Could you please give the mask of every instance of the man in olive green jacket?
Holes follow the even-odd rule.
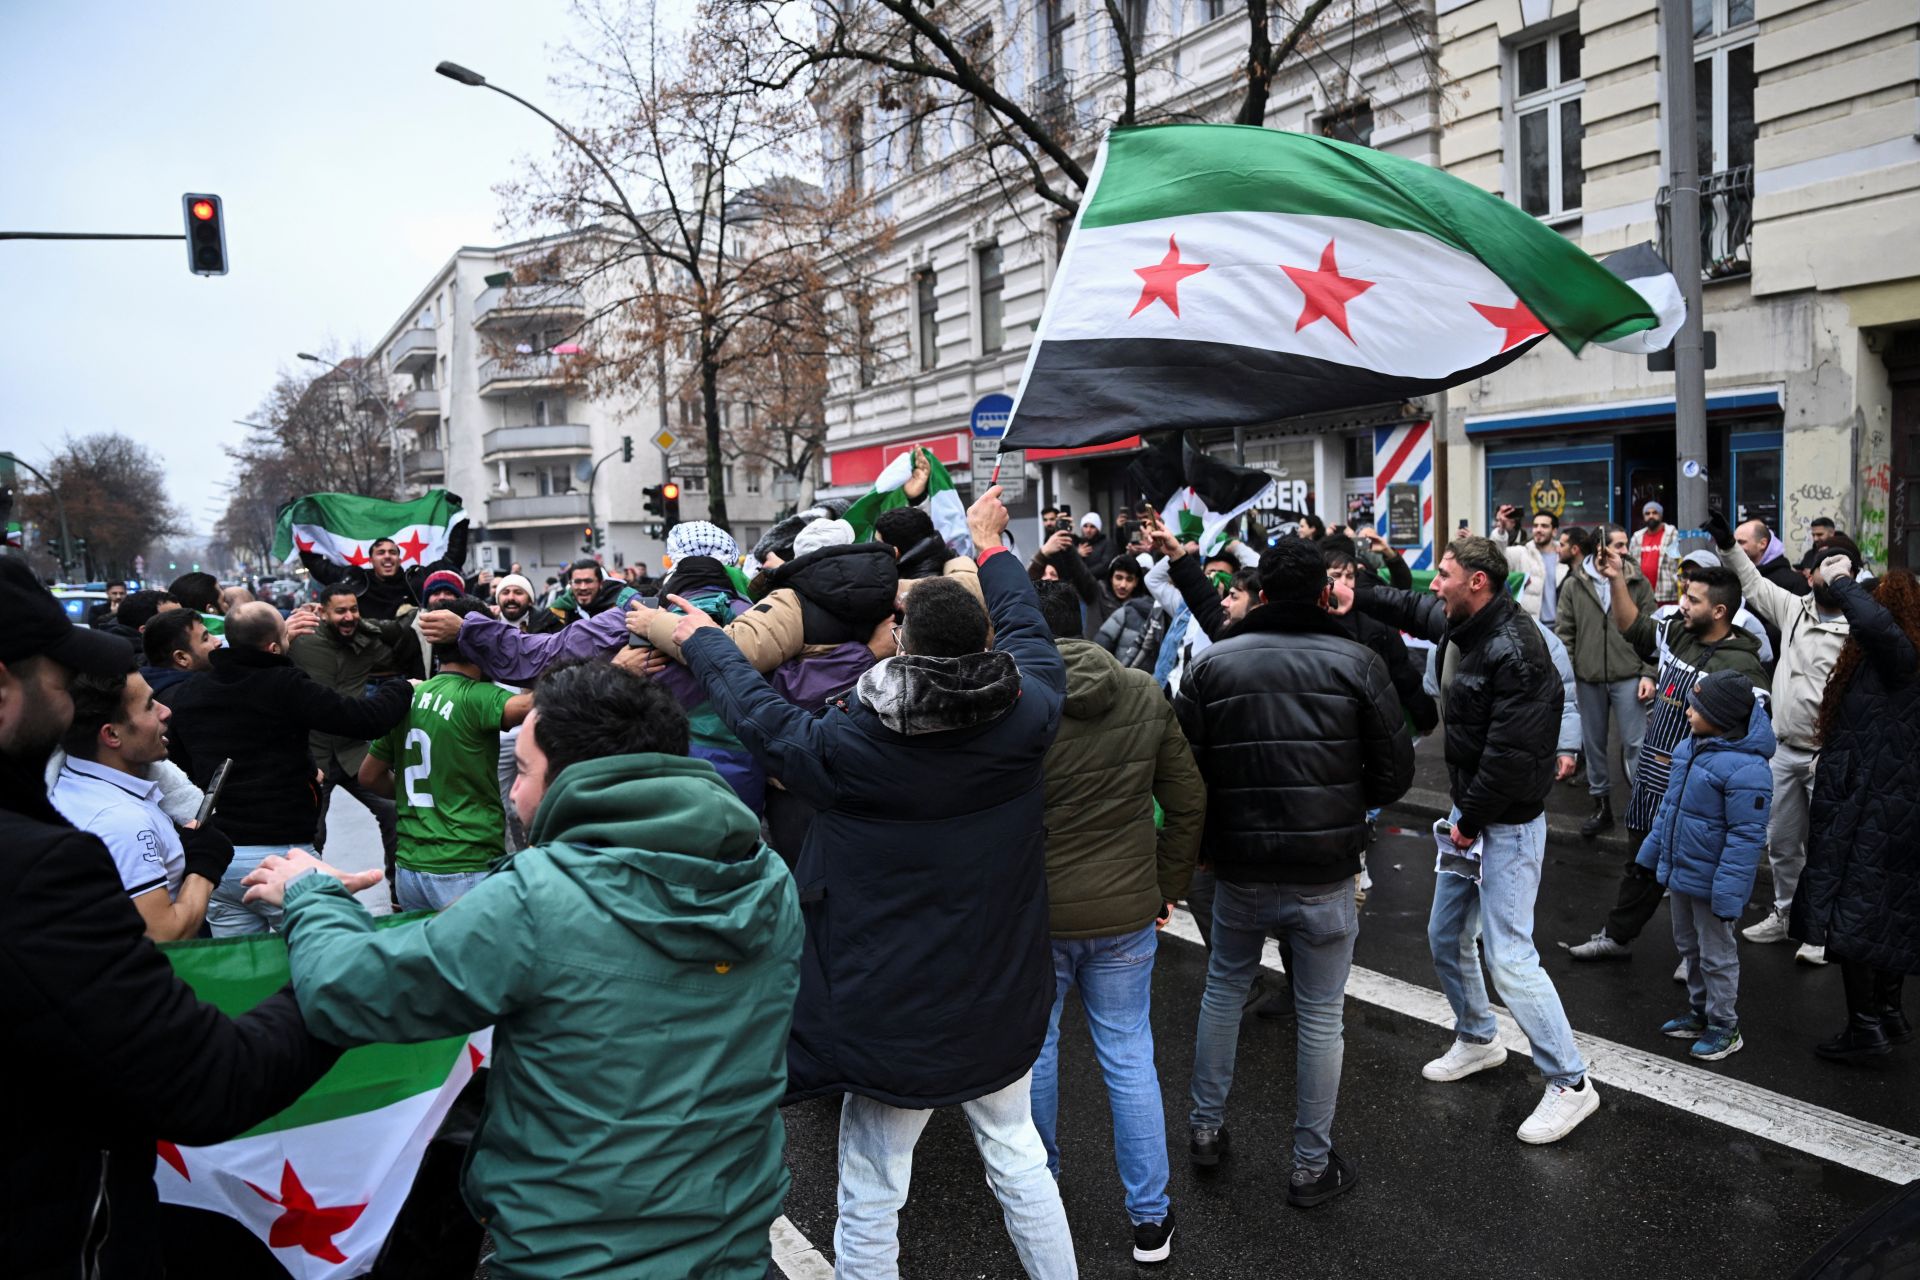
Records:
[[[467,1204],[498,1246],[489,1273],[501,1280],[555,1277],[763,1280],[770,1261],[769,1231],[788,1185],[778,1104],[786,1088],[786,1051],[803,937],[796,891],[782,860],[759,840],[759,822],[708,762],[689,758],[686,716],[662,687],[607,663],[562,668],[544,678],[518,745],[514,797],[533,846],[507,858],[477,888],[422,925],[377,931],[363,908],[305,856],[267,860],[247,881],[266,898],[282,895],[294,989],[312,1034],[339,1044],[420,1040],[494,1026],[494,1065],[464,1178]]]
[[[1568,649],[1575,675],[1588,782],[1595,809],[1580,830],[1589,838],[1616,825],[1611,804],[1609,713],[1617,720],[1629,787],[1636,775],[1656,667],[1643,659],[1612,620],[1610,605],[1611,584],[1596,568],[1593,556],[1600,539],[1610,536],[1607,529],[1570,528],[1562,533],[1558,555],[1572,569],[1558,592],[1555,632]],[[1631,560],[1622,559],[1626,588],[1640,613],[1651,616],[1655,607],[1652,589]],[[1623,549],[1628,538],[1622,529],[1617,541]]]
[[[1150,674],[1126,668],[1100,646],[1082,639],[1080,597],[1066,582],[1037,583],[1042,607],[1067,669],[1067,694],[1058,735],[1045,756],[1047,877],[1056,993],[1046,1040],[1032,1074],[1032,1110],[1056,1178],[1061,1164],[1055,1137],[1058,1106],[1058,1039],[1066,992],[1078,986],[1109,1090],[1117,1161],[1138,1262],[1162,1262],[1170,1255],[1173,1216],[1167,1194],[1168,1162],[1161,1090],[1155,1067],[1150,1015],[1150,987],[1159,926],[1189,886],[1205,822],[1205,784],[1170,703]],[[1155,800],[1165,815],[1156,832]]]

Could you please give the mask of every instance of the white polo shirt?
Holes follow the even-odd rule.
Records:
[[[52,803],[74,826],[99,837],[108,848],[130,897],[135,898],[164,887],[170,899],[176,897],[184,876],[184,849],[174,825],[160,805],[162,791],[158,784],[91,761],[69,757],[61,770],[51,794]]]

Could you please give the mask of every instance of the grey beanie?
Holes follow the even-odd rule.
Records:
[[[1743,731],[1750,721],[1755,701],[1754,687],[1747,675],[1731,670],[1721,670],[1710,673],[1695,684],[1690,695],[1690,703],[1710,723],[1717,728],[1729,731]]]

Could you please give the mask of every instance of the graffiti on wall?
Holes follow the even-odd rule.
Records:
[[[1824,517],[1844,522],[1846,495],[1844,488],[1838,492],[1830,485],[1809,482],[1787,491],[1785,527],[1778,533],[1789,546],[1805,546],[1811,543],[1810,525],[1813,519]]]
[[[1887,440],[1884,431],[1875,428],[1868,440],[1869,457],[1876,460],[1866,466],[1861,477],[1862,485],[1858,542],[1869,562],[1885,564],[1886,560],[1886,544],[1890,525],[1888,516],[1891,475],[1890,462],[1876,461],[1886,455]]]

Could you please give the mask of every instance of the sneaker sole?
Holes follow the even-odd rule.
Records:
[[[1204,1155],[1190,1151],[1190,1161],[1194,1166],[1209,1168],[1218,1166],[1225,1155],[1227,1148],[1223,1142],[1220,1147],[1213,1153]]]
[[[1587,1118],[1597,1111],[1599,1103],[1597,1090],[1593,1090],[1590,1102],[1556,1130],[1546,1135],[1528,1136],[1523,1128],[1515,1134],[1524,1143],[1531,1145],[1546,1145],[1562,1140],[1568,1136]]]
[[[1144,1250],[1137,1245],[1133,1247],[1133,1258],[1138,1263],[1150,1264],[1165,1263],[1170,1257],[1171,1247],[1174,1231],[1170,1230],[1166,1239],[1158,1249]]]
[[[1692,1052],[1690,1056],[1699,1061],[1718,1061],[1724,1059],[1741,1050],[1744,1046],[1744,1040],[1736,1039],[1725,1048],[1717,1052],[1707,1053]]]
[[[1304,1209],[1316,1207],[1352,1189],[1357,1184],[1357,1176],[1349,1176],[1345,1181],[1329,1189],[1302,1196],[1296,1196],[1290,1187],[1288,1194],[1288,1202],[1291,1206]]]
[[[1568,947],[1568,953],[1574,960],[1582,962],[1593,962],[1611,960],[1625,961],[1631,959],[1632,954],[1630,949],[1611,950],[1597,953],[1592,952],[1582,953],[1578,947]]]
[[[1817,959],[1796,952],[1795,962],[1813,967],[1822,967],[1830,963],[1824,957]]]
[[[1743,930],[1740,935],[1744,941],[1758,945],[1769,945],[1789,941],[1784,931],[1776,936],[1772,935],[1761,937],[1753,936],[1750,932]]]
[[[1499,1047],[1499,1053],[1482,1058],[1467,1066],[1448,1073],[1436,1073],[1431,1070],[1432,1063],[1422,1068],[1422,1077],[1428,1081],[1445,1083],[1458,1081],[1480,1072],[1498,1067],[1506,1061],[1507,1053],[1504,1047]]]
[[[1665,1037],[1670,1038],[1698,1041],[1705,1028],[1667,1030],[1662,1032]]]

